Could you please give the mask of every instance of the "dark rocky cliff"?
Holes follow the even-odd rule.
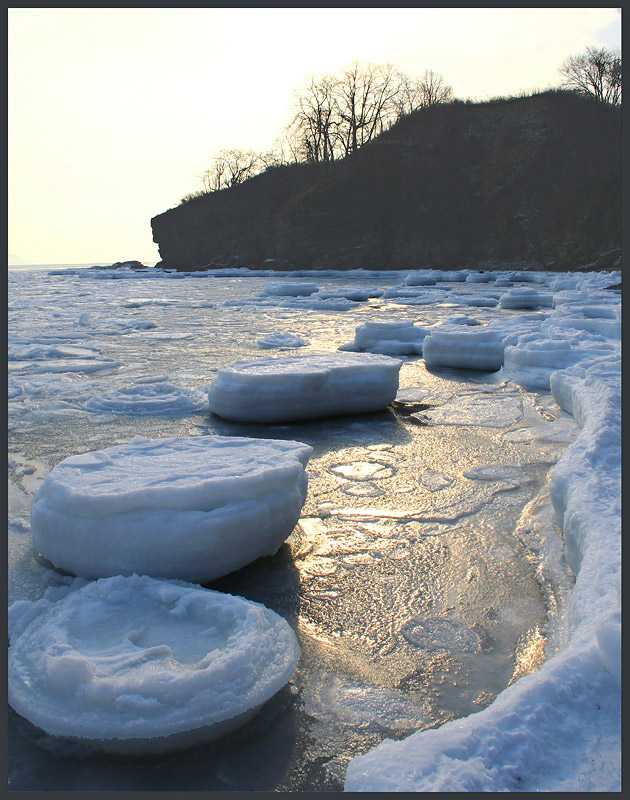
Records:
[[[482,267],[504,264],[530,264],[542,267],[552,262],[555,269],[572,269],[594,262],[600,253],[621,247],[621,110],[564,92],[550,92],[530,97],[479,104],[457,103],[424,109],[407,117],[353,156],[331,164],[296,165],[274,168],[231,189],[200,196],[153,218],[151,224],[164,266],[187,270],[211,265],[235,265],[284,269],[358,268],[387,269]]]

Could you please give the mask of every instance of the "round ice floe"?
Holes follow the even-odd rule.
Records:
[[[206,393],[198,390],[181,388],[167,383],[161,382],[123,388],[94,397],[87,403],[86,408],[90,411],[123,415],[172,416],[193,414],[207,411],[208,406]]]
[[[137,439],[128,444],[66,458],[50,472],[34,497],[31,508],[31,525],[34,548],[57,567],[84,578],[91,578],[138,573],[205,583],[242,567],[259,557],[274,554],[294,529],[306,497],[307,481],[305,466],[313,449],[299,442],[214,436],[200,436],[187,438]]]
[[[133,575],[112,577],[85,584],[52,602],[46,597],[35,604],[21,602],[13,611],[13,632],[9,652],[9,703],[21,716],[53,736],[82,741],[96,748],[129,754],[165,751],[189,746],[223,735],[247,721],[291,678],[299,658],[299,646],[291,627],[278,615],[263,605],[189,584]]]
[[[336,352],[331,354],[297,355],[275,358],[270,357],[241,361],[219,369],[208,390],[210,410],[218,416],[234,421],[269,423],[343,414],[370,412],[383,409],[396,398],[401,362],[388,356],[365,353]]]

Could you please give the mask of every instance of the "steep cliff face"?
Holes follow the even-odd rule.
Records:
[[[457,103],[420,110],[406,118],[351,157],[329,165],[294,165],[272,169],[238,186],[193,199],[154,218],[150,223],[164,265],[181,269],[223,264],[284,269],[351,268],[403,269],[437,267],[487,266],[492,263],[530,263],[542,266],[553,261],[556,269],[571,269],[595,261],[598,254],[621,246],[621,111],[566,93],[552,92],[521,99],[482,104]]]

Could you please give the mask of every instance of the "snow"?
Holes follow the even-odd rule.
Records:
[[[50,590],[39,602],[19,601],[10,607],[9,702],[16,711],[49,734],[86,742],[94,748],[129,753],[160,752],[214,738],[244,723],[290,680],[298,662],[299,648],[294,632],[282,618],[263,605],[187,583],[156,580],[143,575],[109,577],[88,583],[78,580],[66,590]]]
[[[386,407],[397,395],[399,372],[402,362],[387,356],[358,353],[334,353],[262,358],[240,361],[219,369],[208,390],[210,411],[228,420],[265,423],[305,419],[336,415],[377,411]]]
[[[51,470],[34,497],[30,512],[34,548],[58,568],[87,579],[137,573],[206,583],[239,568],[261,556],[274,554],[293,530],[306,497],[307,477],[304,469],[313,448],[300,442],[236,437],[200,436],[150,440],[138,437],[130,443],[66,458]]]

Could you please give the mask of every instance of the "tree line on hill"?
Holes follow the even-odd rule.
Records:
[[[338,74],[312,75],[294,91],[291,120],[270,151],[265,153],[239,149],[221,149],[211,160],[211,166],[200,175],[202,190],[185,195],[180,202],[185,203],[198,196],[232,187],[268,169],[293,163],[313,163],[332,162],[352,154],[404,117],[417,110],[439,104],[457,102],[452,89],[439,74],[428,68],[421,77],[413,78],[390,65],[361,64],[355,61]],[[620,51],[612,49],[588,47],[584,53],[569,56],[559,68],[561,79],[560,88],[594,98],[600,102],[615,106],[620,105],[622,98],[622,63]]]

